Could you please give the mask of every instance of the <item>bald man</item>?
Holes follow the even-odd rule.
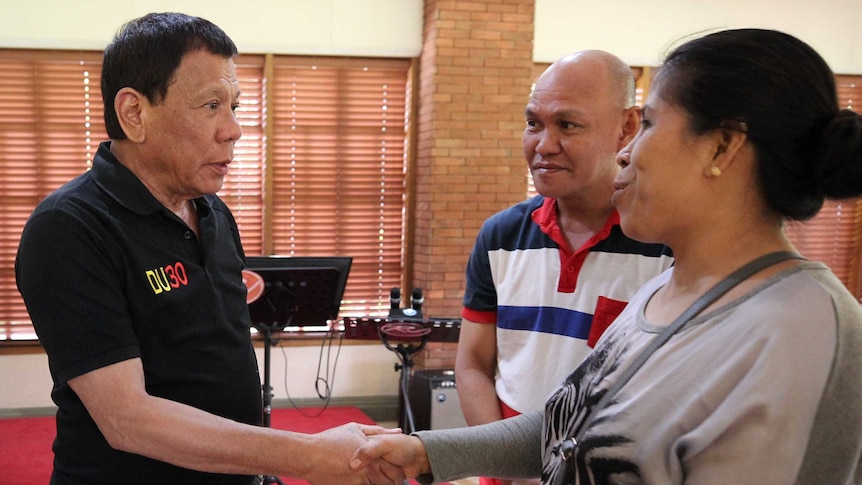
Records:
[[[466,285],[456,366],[457,388],[464,416],[469,425],[482,424],[542,408],[549,394],[580,364],[603,331],[623,309],[631,295],[644,283],[673,264],[669,247],[633,241],[621,233],[618,215],[612,205],[613,181],[617,173],[616,155],[638,132],[641,113],[634,100],[634,78],[628,65],[610,53],[592,50],[574,53],[557,60],[539,77],[526,105],[522,149],[539,195],[498,213],[486,220],[478,235],[466,271]],[[482,479],[481,484],[531,483]]]

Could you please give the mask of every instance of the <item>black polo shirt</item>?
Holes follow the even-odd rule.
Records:
[[[259,424],[261,416],[261,389],[256,359],[250,337],[246,290],[240,274],[245,261],[236,223],[226,205],[214,194],[195,200],[200,222],[200,239],[174,214],[159,203],[130,171],[116,161],[106,141],[99,148],[91,170],[58,189],[37,206],[24,228],[16,262],[17,283],[47,356],[54,385],[52,397],[58,408],[54,483],[120,484],[193,483],[249,483],[248,477],[202,474],[110,448],[67,381],[95,369],[138,356],[143,362],[147,392],[241,422]]]

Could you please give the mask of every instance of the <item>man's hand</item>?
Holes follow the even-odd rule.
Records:
[[[387,484],[388,475],[379,475],[375,467],[385,470],[388,464],[399,468],[405,478],[414,478],[421,474],[430,473],[430,468],[424,444],[418,437],[401,434],[379,434],[371,436],[356,450],[350,461],[350,468],[357,471],[367,470],[367,475],[372,485]]]
[[[363,468],[352,469],[348,464],[354,455],[355,451],[369,440],[368,436],[403,436],[398,428],[390,430],[382,427],[350,423],[309,436],[311,437],[313,451],[309,456],[294,457],[294,459],[306,461],[309,466],[302,478],[314,485],[365,485],[369,484],[392,485],[401,485],[405,479],[400,467],[393,466],[385,462],[378,461]]]

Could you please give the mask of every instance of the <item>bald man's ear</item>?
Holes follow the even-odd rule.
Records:
[[[619,141],[617,149],[619,151],[629,143],[636,135],[640,129],[641,119],[641,108],[638,106],[633,106],[624,110],[624,119]]]
[[[143,121],[143,112],[148,104],[147,100],[142,94],[135,90],[127,87],[120,90],[115,97],[114,102],[114,108],[117,114],[119,123],[128,140],[135,142],[142,142],[145,138],[145,127]]]

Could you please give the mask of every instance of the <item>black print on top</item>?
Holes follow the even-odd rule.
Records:
[[[545,407],[542,483],[550,485],[614,485],[643,483],[637,464],[621,458],[625,453],[613,453],[615,449],[633,442],[618,430],[609,434],[601,434],[594,428],[602,423],[613,422],[618,415],[615,409],[616,397],[589,422],[590,428],[578,444],[574,460],[563,461],[561,456],[553,451],[558,444],[575,435],[591,412],[607,391],[609,384],[598,387],[603,377],[618,371],[620,364],[620,355],[626,354],[626,349],[611,351],[617,346],[615,341],[625,337],[619,335],[612,341],[606,341],[598,348],[570,375],[559,389],[550,397]]]

